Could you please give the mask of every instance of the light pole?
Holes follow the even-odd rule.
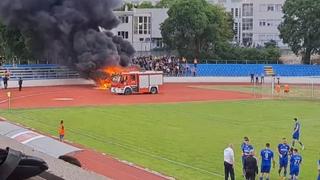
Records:
[[[7,92],[8,100],[8,109],[10,112],[11,108],[11,92]]]

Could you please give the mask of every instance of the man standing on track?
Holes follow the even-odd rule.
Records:
[[[59,134],[59,139],[62,143],[63,142],[65,133],[64,124],[63,120],[60,121]]]
[[[301,146],[302,150],[304,150],[304,146],[302,142],[300,140],[300,135],[301,125],[297,118],[294,118],[295,124],[292,137],[293,137],[292,146],[293,148],[295,145],[296,140]]]
[[[231,179],[231,180],[235,180],[234,173],[234,158],[235,160],[234,155],[233,146],[234,145],[230,144],[229,145],[224,151],[224,164],[225,176],[225,180],[228,180],[229,178],[229,174]]]
[[[271,160],[273,164],[273,167],[275,167],[274,154],[272,150],[270,148],[270,144],[268,143],[266,143],[266,148],[262,150],[260,154],[261,158],[261,175],[259,179],[262,180],[264,179],[264,175],[266,175],[266,180],[268,180],[270,179],[270,175],[271,165]]]
[[[22,89],[22,85],[23,81],[21,77],[20,77],[18,81],[19,89],[20,92]]]
[[[281,176],[281,172],[283,168],[284,170],[284,177],[283,175],[284,179],[287,175],[287,169],[288,163],[290,152],[290,147],[287,143],[287,139],[285,138],[283,138],[282,141],[282,143],[278,145],[279,161],[279,171],[278,169],[279,176]]]

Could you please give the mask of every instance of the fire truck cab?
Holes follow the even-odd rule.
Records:
[[[118,75],[113,76],[112,80],[111,89],[111,93],[118,94],[128,95],[136,93],[148,93],[155,94],[159,93],[159,88],[163,83],[163,72],[159,71],[148,71],[142,72],[138,71],[135,71],[131,72],[124,72]]]

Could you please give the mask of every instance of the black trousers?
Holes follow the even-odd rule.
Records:
[[[225,177],[225,180],[228,180],[229,178],[229,174],[231,179],[232,180],[236,179],[234,177],[234,170],[233,165],[230,164],[226,162],[224,162]]]
[[[246,178],[246,180],[255,180],[255,178],[256,174],[253,172],[246,172],[245,176]]]

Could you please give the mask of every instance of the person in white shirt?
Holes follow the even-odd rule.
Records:
[[[235,159],[234,157],[233,144],[229,144],[227,148],[225,149],[224,150],[224,164],[225,176],[225,180],[228,180],[229,178],[229,174],[231,179],[232,180],[236,179],[235,178],[234,171],[234,159]]]

